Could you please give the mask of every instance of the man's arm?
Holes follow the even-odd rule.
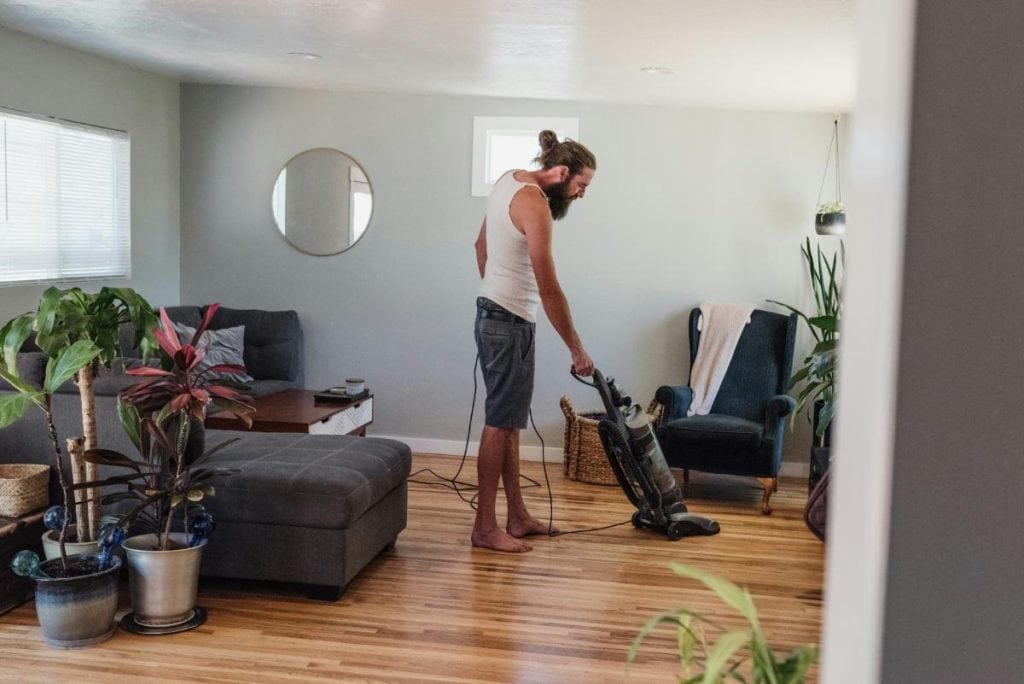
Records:
[[[553,223],[546,199],[541,193],[531,188],[523,188],[518,192],[510,206],[510,216],[513,222],[526,236],[528,251],[545,313],[555,329],[570,350],[574,370],[580,375],[589,376],[593,374],[593,362],[585,350],[573,324],[567,300],[557,279],[552,252],[552,241]]]
[[[481,279],[484,277],[487,257],[486,234],[486,216],[482,223],[478,237],[475,243],[476,255]]]

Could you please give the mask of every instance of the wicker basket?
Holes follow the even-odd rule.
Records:
[[[49,466],[32,464],[0,464],[0,516],[9,517],[18,517],[26,513],[45,507],[49,502]]]
[[[610,466],[598,433],[598,422],[606,415],[602,412],[577,413],[568,397],[563,396],[559,402],[566,419],[564,446],[564,474],[573,480],[594,484],[617,486],[618,482]]]

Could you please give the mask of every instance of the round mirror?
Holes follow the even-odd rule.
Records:
[[[280,172],[275,183],[272,196],[272,207],[274,219],[280,232],[293,247],[307,254],[324,256],[337,254],[351,247],[361,238],[369,224],[373,209],[372,189],[365,173],[359,163],[341,151],[327,148],[317,148],[302,152],[291,159]]]

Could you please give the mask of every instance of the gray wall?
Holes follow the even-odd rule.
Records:
[[[132,286],[155,304],[178,304],[180,267],[179,190],[179,90],[177,81],[1,28],[0,30],[0,107],[4,107],[128,131],[131,136],[131,180],[132,278],[74,283],[92,292],[104,285]],[[46,284],[9,287],[0,287],[0,319],[5,320],[36,307]]]
[[[1018,2],[987,3],[984,13],[960,2],[918,2],[904,277],[892,489],[891,524],[883,649],[884,682],[1019,682],[1024,672],[1022,571],[1024,567],[1022,446],[1024,442],[1024,367],[1021,268],[1024,263],[1024,194],[1024,129],[1019,125],[1024,101],[1019,79],[1024,70],[1024,15]]]
[[[813,214],[832,125],[830,115],[715,111],[456,97],[342,93],[182,84],[182,302],[220,302],[231,307],[297,308],[306,331],[307,385],[321,388],[353,375],[364,377],[377,396],[375,434],[458,441],[464,439],[473,389],[474,348],[471,331],[478,278],[473,248],[486,200],[469,196],[473,115],[579,116],[581,140],[596,152],[599,167],[594,184],[554,232],[555,260],[581,337],[597,364],[646,404],[659,384],[685,382],[688,369],[685,323],[688,310],[703,300],[756,302],[771,298],[811,307],[799,246],[813,230]],[[375,214],[365,237],[351,250],[329,259],[307,256],[291,248],[273,226],[269,197],[281,166],[300,150],[322,146],[339,148],[354,157],[366,171],[374,190]],[[570,356],[546,320],[538,326],[538,378],[534,401],[534,417],[549,446],[561,447],[563,423],[558,398],[568,393],[579,408],[596,408],[598,396],[569,377]],[[806,461],[810,438],[802,420],[788,446],[787,461]],[[472,437],[476,441],[481,418],[478,410]]]

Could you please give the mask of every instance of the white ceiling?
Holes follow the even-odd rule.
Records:
[[[839,111],[849,109],[855,96],[854,0],[103,0],[0,0],[0,25],[187,81],[358,91],[434,93],[750,109]],[[668,67],[674,74],[652,75],[639,71],[646,66]],[[304,60],[288,52],[318,53],[321,60]]]

